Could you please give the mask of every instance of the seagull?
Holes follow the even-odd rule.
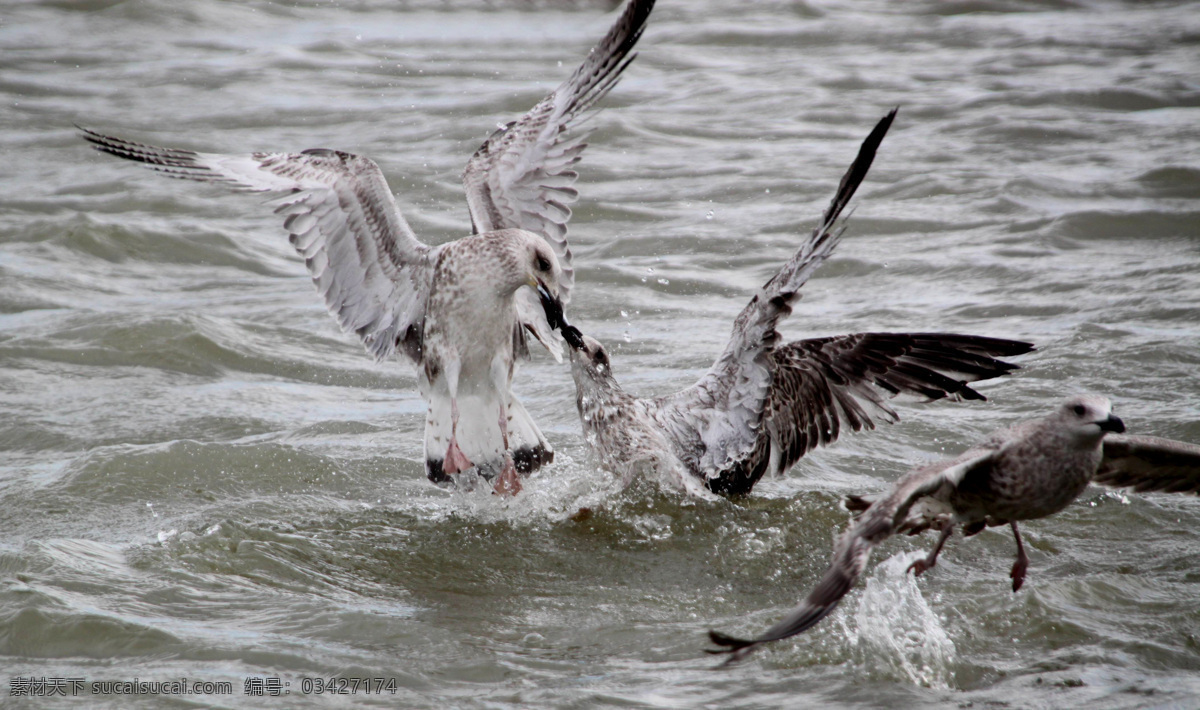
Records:
[[[873,416],[894,423],[899,417],[884,401],[885,395],[914,394],[929,400],[951,396],[961,399],[986,399],[966,383],[1004,375],[1018,366],[994,358],[1022,354],[1034,349],[1030,343],[977,336],[939,333],[859,333],[781,343],[776,327],[800,297],[799,289],[833,251],[845,228],[839,217],[869,169],[877,149],[896,115],[895,109],[880,120],[862,146],[816,230],[792,257],[753,297],[734,322],[730,341],[709,371],[687,390],[652,399],[640,399],[624,391],[613,376],[610,357],[600,343],[569,325],[562,330],[583,347],[572,347],[571,362],[584,434],[604,468],[628,481],[651,472],[686,491],[744,495],[768,472],[779,476],[813,448],[834,442],[844,426],[856,431],[874,428]]]
[[[889,493],[873,503],[857,496],[849,497],[847,507],[862,513],[836,542],[831,567],[803,603],[757,638],[746,640],[711,631],[711,641],[726,648],[709,652],[733,654],[730,661],[743,657],[759,644],[786,638],[810,629],[834,609],[864,571],[872,547],[896,532],[915,534],[934,527],[941,534],[929,555],[914,562],[909,569],[918,575],[934,566],[941,549],[957,525],[969,537],[988,527],[1009,524],[1016,540],[1017,559],[1010,573],[1014,593],[1021,588],[1029,561],[1016,522],[1041,518],[1063,511],[1091,483],[1150,491],[1200,494],[1200,446],[1158,437],[1126,435],[1124,422],[1112,414],[1108,398],[1083,394],[1064,400],[1050,415],[993,432],[985,440],[955,458],[916,468],[898,480]]]
[[[623,13],[573,74],[522,117],[496,130],[471,157],[462,174],[474,234],[433,248],[419,241],[401,214],[379,167],[369,158],[334,150],[310,149],[295,153],[214,154],[140,144],[80,127],[82,137],[100,151],[143,164],[170,177],[225,184],[239,190],[285,193],[272,202],[328,309],[344,330],[354,332],[377,362],[399,352],[417,367],[420,391],[427,404],[424,444],[427,477],[437,484],[460,482],[459,474],[472,469],[495,481],[496,492],[514,494],[521,488],[518,473],[528,473],[552,461],[555,452],[511,390],[516,358],[529,356],[527,336],[533,336],[561,363],[563,350],[553,330],[564,325],[563,304],[569,302],[574,280],[572,256],[566,237],[571,202],[577,199],[575,163],[580,160],[588,133],[570,132],[611,89],[636,55],[631,51],[643,32],[655,0],[630,0]]]

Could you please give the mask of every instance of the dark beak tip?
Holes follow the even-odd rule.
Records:
[[[551,328],[560,331],[563,337],[574,350],[581,350],[585,347],[581,331],[567,322],[565,316],[562,302],[559,298],[552,296],[544,284],[539,283],[537,289],[547,321]]]
[[[1111,416],[1101,424],[1101,428],[1106,431],[1117,433],[1123,433],[1126,431],[1126,427],[1123,421],[1118,417],[1109,415]]]
[[[581,331],[573,325],[566,325],[561,330],[562,335],[568,344],[575,350],[583,350],[584,344]]]
[[[549,291],[544,284],[539,283],[537,290],[541,304],[552,327],[558,328],[563,319],[563,307],[560,299],[551,295]]]

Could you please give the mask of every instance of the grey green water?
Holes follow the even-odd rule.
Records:
[[[708,627],[744,633],[763,628],[800,598],[825,565],[844,493],[879,491],[914,463],[954,452],[989,429],[1039,412],[1074,390],[1108,394],[1132,431],[1200,442],[1200,19],[1195,3],[1025,0],[754,2],[660,0],[635,63],[596,119],[571,226],[578,278],[572,320],[611,347],[617,376],[632,391],[658,394],[690,383],[720,350],[733,316],[812,225],[868,129],[893,105],[902,110],[862,190],[846,241],[810,284],[785,332],[792,337],[870,330],[946,330],[1034,340],[1039,347],[1016,376],[982,386],[988,404],[899,403],[902,424],[846,438],[740,501],[696,502],[645,484],[623,492],[586,454],[567,369],[541,354],[518,374],[517,390],[559,452],[516,501],[445,492],[424,481],[421,458],[422,403],[407,365],[372,363],[326,314],[278,223],[258,198],[164,178],[87,150],[72,123],[149,142],[224,152],[332,147],[370,155],[381,165],[414,229],[434,243],[469,229],[457,173],[494,125],[519,115],[564,77],[615,17],[606,7],[493,0],[315,2],[99,0],[88,2],[6,2],[0,14],[0,707],[835,707],[1200,708],[1200,499],[1090,491],[1061,516],[1024,526],[1032,559],[1028,584],[1014,596],[1006,579],[1014,548],[1006,531],[952,540],[937,569],[916,582],[898,573],[925,540],[893,540],[876,552],[877,571],[818,629],[720,673],[702,652]],[[232,694],[171,695],[12,696],[13,678],[228,682]],[[395,694],[318,694],[312,678],[394,678]],[[288,696],[248,695],[246,679],[277,682]]]

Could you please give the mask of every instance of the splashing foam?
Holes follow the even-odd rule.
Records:
[[[434,506],[446,516],[468,516],[480,522],[504,522],[535,525],[550,522],[558,522],[626,501],[652,499],[662,496],[678,505],[686,506],[700,502],[724,502],[721,498],[711,493],[695,478],[685,472],[666,467],[658,460],[634,461],[623,475],[614,474],[598,466],[590,455],[577,460],[559,450],[555,463],[522,480],[523,490],[513,498],[493,496],[491,484],[481,479],[472,487],[447,490],[448,496],[440,496]]]
[[[877,566],[868,580],[857,609],[853,614],[856,630],[846,628],[846,637],[850,639],[856,661],[871,673],[937,689],[950,689],[954,681],[953,663],[956,656],[955,645],[922,595],[915,576],[907,573],[909,565],[924,554],[918,550],[892,556]],[[846,624],[847,615],[841,615],[842,623]]]
[[[455,491],[444,503],[458,515],[466,514],[482,522],[495,522],[502,521],[532,524],[561,521],[578,514],[581,510],[600,506],[621,492],[623,485],[616,476],[595,468],[586,461],[577,462],[560,452],[556,457],[556,463],[523,480],[523,490],[514,498],[493,496],[490,484],[477,485],[473,491]]]

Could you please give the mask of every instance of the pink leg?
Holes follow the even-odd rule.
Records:
[[[499,495],[510,495],[514,496],[523,489],[509,450],[509,444],[507,434],[507,420],[505,408],[502,404],[500,408],[499,424],[502,436],[504,451],[504,467],[502,472],[497,478],[494,484],[494,492]]]
[[[1029,560],[1026,553],[1015,521],[1011,521],[1010,524],[1014,534],[1018,549],[1017,559],[1012,568],[1010,575],[1013,581],[1012,585],[1014,594],[1020,589],[1023,583]]]
[[[941,530],[941,535],[935,547],[927,557],[918,560],[910,565],[909,570],[918,576],[929,569],[935,566],[938,556],[945,543],[952,534],[954,526],[952,522],[947,522]]]
[[[452,435],[444,458],[443,467],[444,472],[448,474],[457,474],[470,468],[474,465],[463,453],[457,442],[456,436],[457,424],[459,417],[456,398],[451,398],[452,418]]]

